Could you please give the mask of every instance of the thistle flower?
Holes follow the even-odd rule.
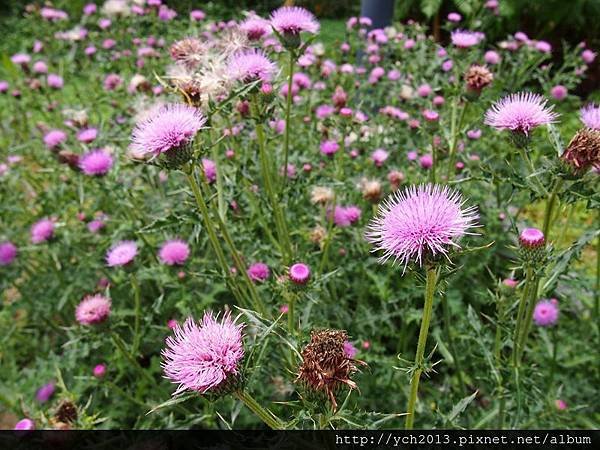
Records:
[[[111,310],[111,300],[108,298],[98,294],[85,297],[78,305],[75,312],[75,317],[78,322],[83,325],[91,325],[104,322],[110,314]]]
[[[540,263],[544,258],[546,254],[545,244],[546,244],[545,236],[541,230],[534,228],[524,228],[519,236],[519,244],[520,254],[523,260],[528,263]]]
[[[269,277],[270,273],[269,267],[264,263],[260,262],[256,262],[248,267],[247,272],[248,275],[251,280],[256,282],[260,282],[264,281]]]
[[[239,52],[231,56],[228,62],[228,72],[231,78],[246,83],[250,83],[259,80],[266,82],[270,81],[276,71],[277,67],[261,50],[255,49]]]
[[[467,89],[476,93],[480,93],[482,89],[486,87],[492,83],[493,79],[493,75],[486,67],[477,65],[471,65],[465,74],[465,80],[467,87]]]
[[[56,130],[51,130],[47,133],[45,135],[43,139],[45,144],[47,148],[51,150],[57,147],[61,144],[67,140],[67,135],[64,131],[55,129]]]
[[[173,395],[177,395],[186,390],[191,390],[204,394],[208,392],[218,392],[228,388],[231,383],[235,383],[240,375],[240,364],[244,354],[242,339],[242,332],[243,324],[236,324],[229,313],[225,313],[220,322],[212,313],[206,312],[201,323],[197,324],[192,318],[188,318],[182,326],[178,325],[174,328],[174,336],[169,336],[166,340],[166,347],[162,352],[163,362],[161,363],[166,378],[179,385]]]
[[[159,251],[159,258],[164,264],[169,265],[183,265],[188,258],[190,254],[190,250],[188,244],[184,241],[177,239],[173,240],[170,240],[164,243],[161,247]]]
[[[0,243],[0,266],[6,266],[12,263],[17,256],[18,250],[16,246],[10,241]]]
[[[303,263],[294,263],[289,269],[288,274],[292,282],[298,285],[302,285],[306,284],[309,280],[311,275],[310,267]]]
[[[123,266],[129,264],[135,257],[137,253],[137,244],[132,241],[121,241],[110,249],[106,254],[106,258],[107,266],[112,267],[119,266]]]
[[[79,159],[79,167],[85,175],[98,176],[105,175],[112,168],[113,162],[113,158],[109,153],[102,149],[97,149],[82,155]]]
[[[538,302],[535,306],[533,313],[533,319],[535,323],[539,326],[546,327],[554,325],[557,322],[559,314],[558,301],[555,299],[548,300],[542,300]]]
[[[297,35],[302,32],[306,32],[314,34],[318,32],[320,27],[319,23],[313,14],[304,8],[284,6],[277,9],[271,14],[270,21],[273,28],[282,35]]]
[[[372,219],[365,238],[375,246],[373,251],[383,250],[380,262],[384,262],[391,258],[403,265],[405,270],[409,262],[413,261],[423,266],[423,262],[441,255],[447,258],[449,247],[461,248],[456,241],[465,234],[473,234],[466,231],[476,225],[478,217],[474,206],[463,208],[465,202],[459,193],[447,187],[429,184],[410,187],[392,194],[380,208],[380,214]]]
[[[106,373],[107,368],[105,364],[97,364],[93,369],[93,376],[97,378],[103,378]]]
[[[363,364],[348,356],[346,345],[348,338],[346,331],[340,330],[325,329],[327,330],[312,331],[310,343],[302,350],[302,362],[299,368],[296,381],[301,382],[305,387],[317,392],[325,394],[331,403],[334,410],[338,409],[335,394],[344,385],[352,389],[357,389],[356,383],[350,379],[357,370],[357,363]]]
[[[199,39],[191,37],[190,37],[174,42],[170,48],[170,54],[173,59],[174,60],[182,64],[187,68],[192,69],[198,66],[202,62],[202,57],[208,50],[207,45],[205,44]]]
[[[14,430],[19,430],[23,431],[27,430],[27,431],[36,429],[35,428],[35,422],[32,420],[28,418],[24,418],[17,422],[14,427]]]
[[[452,44],[460,48],[468,48],[474,46],[478,44],[484,39],[485,35],[480,32],[476,32],[465,30],[459,30],[452,31],[451,38]]]
[[[77,139],[81,142],[86,143],[90,143],[94,141],[97,137],[99,131],[95,128],[87,128],[80,130],[77,134]]]
[[[198,109],[182,104],[168,104],[158,108],[146,119],[136,125],[132,135],[132,150],[139,154],[150,154],[156,156],[165,153],[170,166],[176,168],[187,162],[191,157],[192,153],[191,144],[196,134],[204,126],[206,119]]]
[[[376,149],[371,155],[371,158],[374,163],[377,167],[381,167],[386,160],[388,159],[389,155],[389,154],[385,149],[381,148],[378,148],[380,149]]]
[[[32,225],[31,230],[31,242],[34,244],[38,244],[49,240],[53,237],[54,231],[54,221],[48,218],[44,218]]]
[[[55,383],[52,381],[48,383],[39,388],[36,393],[36,400],[40,403],[45,403],[51,398],[55,391]]]
[[[246,33],[247,37],[250,41],[255,41],[261,39],[262,37],[271,33],[271,29],[269,21],[260,17],[256,14],[252,14],[243,21],[240,25],[240,29]]]
[[[325,155],[330,156],[334,154],[339,150],[340,146],[336,141],[332,140],[325,140],[327,141],[322,141],[320,144],[320,151]]]
[[[561,156],[561,160],[565,162],[574,173],[584,173],[592,167],[600,170],[600,130],[585,128],[578,131],[574,136]]]
[[[540,95],[527,92],[520,92],[503,98],[486,111],[484,123],[493,127],[499,130],[509,130],[515,133],[522,134],[528,136],[529,132],[538,126],[553,123],[557,120],[558,115],[552,111],[553,106],[546,106],[547,100]]]
[[[593,103],[591,103],[580,109],[580,118],[586,127],[597,130],[600,130],[600,106]]]

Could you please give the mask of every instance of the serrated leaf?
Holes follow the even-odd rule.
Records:
[[[547,127],[549,140],[555,149],[559,158],[564,152],[564,144],[562,140],[561,136],[557,128],[552,124],[548,124]]]
[[[178,396],[174,397],[158,405],[145,414],[148,415],[155,412],[160,409],[178,404],[186,401],[199,395],[195,393],[188,393]]]
[[[475,391],[474,393],[466,397],[461,400],[454,406],[447,419],[450,422],[454,421],[455,418],[459,416],[476,397],[479,391]]]
[[[429,19],[437,13],[441,6],[442,0],[421,0],[421,10],[425,16]]]

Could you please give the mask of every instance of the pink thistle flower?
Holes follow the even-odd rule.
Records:
[[[437,122],[439,118],[439,114],[435,111],[427,109],[422,112],[422,115],[427,122]]]
[[[32,225],[31,230],[31,243],[38,244],[47,241],[53,237],[54,231],[54,221],[48,218],[44,218]]]
[[[557,85],[553,87],[552,87],[550,92],[553,98],[560,101],[565,99],[566,98],[568,94],[568,90],[565,86],[561,85]]]
[[[533,129],[541,125],[554,123],[559,116],[552,111],[553,106],[547,107],[547,100],[538,94],[526,93],[520,92],[503,98],[486,111],[484,123],[499,130],[508,130],[525,134],[526,135]]]
[[[467,131],[467,137],[472,140],[476,140],[480,138],[482,134],[482,131],[479,129],[473,129]]]
[[[106,76],[103,82],[104,88],[105,90],[110,91],[114,90],[119,87],[122,83],[123,81],[121,77],[117,74],[115,73],[111,73]]]
[[[240,25],[240,29],[245,32],[249,40],[253,41],[261,39],[262,37],[271,33],[271,29],[269,21],[257,15],[253,14],[246,18]]]
[[[430,169],[433,165],[433,156],[430,154],[426,154],[422,156],[419,159],[420,166],[424,169]]]
[[[535,323],[539,326],[546,327],[554,325],[557,322],[559,314],[558,302],[554,299],[549,300],[542,300],[538,302],[535,306],[533,314],[533,319]]]
[[[205,19],[206,15],[203,10],[192,10],[190,13],[190,19],[196,21],[201,21]]]
[[[112,168],[113,162],[113,158],[109,153],[102,149],[97,149],[86,153],[79,158],[79,166],[85,175],[98,176],[105,175]]]
[[[163,361],[161,364],[166,378],[179,385],[173,395],[173,397],[187,390],[195,391],[203,394],[209,391],[218,389],[240,374],[239,366],[244,355],[242,328],[244,324],[237,324],[232,320],[229,312],[225,313],[220,322],[210,313],[206,311],[200,324],[196,323],[192,318],[188,318],[182,326],[178,325],[174,328],[174,336],[169,336],[166,340],[166,347],[162,352]]]
[[[256,262],[247,269],[247,273],[249,277],[252,281],[259,282],[265,281],[270,275],[270,271],[268,266],[264,263],[260,262]]]
[[[35,73],[44,74],[48,73],[48,69],[47,64],[43,61],[39,61],[35,62],[32,68]]]
[[[306,284],[310,280],[311,272],[309,266],[303,263],[296,263],[290,267],[288,273],[291,280],[293,283],[300,285]]]
[[[163,244],[159,251],[159,258],[164,264],[169,265],[183,265],[188,258],[190,254],[190,249],[187,243],[181,240],[175,239],[177,240],[169,240]]]
[[[518,281],[514,279],[510,278],[508,278],[503,280],[503,285],[509,288],[513,289],[517,287],[518,283]]]
[[[499,63],[501,59],[500,55],[496,52],[492,50],[488,50],[484,55],[484,58],[485,62],[489,64],[494,65]]]
[[[12,263],[17,256],[18,250],[16,246],[10,241],[0,243],[0,266],[6,266]]]
[[[49,382],[38,389],[36,393],[36,400],[40,403],[45,403],[51,398],[55,391],[55,383],[53,382]]]
[[[462,20],[462,16],[458,13],[454,12],[452,12],[448,14],[447,18],[450,22],[454,22],[456,23],[461,21]]]
[[[272,27],[278,32],[285,35],[297,35],[302,32],[306,32],[314,34],[318,32],[320,27],[319,23],[313,14],[304,8],[284,6],[277,9],[271,14],[270,19]]]
[[[389,155],[389,154],[385,149],[379,148],[380,149],[376,149],[371,155],[371,158],[377,167],[381,167],[386,160],[388,159]]]
[[[598,54],[594,52],[591,50],[587,49],[582,52],[581,56],[583,60],[586,64],[590,64],[593,63],[597,55]]]
[[[15,64],[15,65],[19,65],[24,66],[30,63],[31,59],[31,57],[27,54],[18,53],[18,54],[13,55],[11,58],[11,62]]]
[[[64,82],[62,77],[56,74],[49,74],[47,77],[47,83],[49,87],[56,89],[60,89],[64,86]]]
[[[106,365],[104,364],[97,364],[93,369],[93,376],[97,378],[102,378],[105,376],[107,369]]]
[[[132,241],[121,241],[110,249],[109,250],[106,255],[106,260],[107,266],[112,267],[119,266],[123,266],[131,263],[137,254],[138,249],[136,243]]]
[[[349,341],[345,341],[343,345],[344,354],[345,354],[347,358],[351,359],[355,359],[354,358],[358,352],[358,349]]]
[[[213,183],[216,179],[217,175],[217,167],[215,162],[209,159],[205,158],[202,161],[203,170],[207,180],[209,183]]]
[[[448,258],[449,247],[461,248],[456,241],[464,235],[473,233],[466,232],[470,228],[476,226],[478,217],[474,206],[463,208],[465,202],[459,193],[447,187],[429,184],[409,187],[392,195],[381,205],[379,215],[371,220],[365,239],[374,245],[373,251],[383,250],[383,254],[380,258],[380,262],[384,262],[391,258],[403,264],[405,270],[409,262],[414,261],[421,265],[426,258],[442,255]]]
[[[132,142],[131,146],[134,151],[140,154],[149,154],[158,155],[173,149],[177,149],[190,143],[198,131],[202,128],[206,121],[206,119],[199,110],[193,107],[182,104],[168,104],[159,108],[147,119],[137,124],[132,135]]]
[[[45,135],[43,139],[45,144],[48,149],[51,149],[55,148],[67,140],[67,135],[64,131],[55,129],[50,131]]]
[[[279,307],[279,312],[282,314],[287,314],[289,311],[289,306],[286,304],[284,304]]]
[[[526,228],[521,231],[519,238],[520,245],[526,248],[537,248],[543,246],[545,243],[545,239],[544,235],[541,230],[534,228]]]
[[[85,297],[76,308],[75,315],[76,320],[82,325],[92,325],[102,323],[107,319],[111,312],[111,299],[98,294]]]
[[[600,107],[593,103],[591,103],[580,109],[580,118],[586,127],[591,128],[596,130],[600,130]]]
[[[417,94],[421,97],[428,97],[433,91],[433,90],[429,84],[422,84],[424,85],[420,85],[417,89]]]
[[[558,399],[555,401],[555,405],[556,407],[559,411],[563,411],[567,409],[567,404],[564,400],[560,399]]]
[[[320,143],[320,151],[325,155],[330,156],[334,154],[338,151],[340,146],[339,145],[336,141],[332,140],[327,140]]]
[[[246,83],[250,83],[259,80],[266,82],[270,81],[276,71],[277,67],[265,54],[262,50],[256,49],[249,50],[237,53],[230,57],[228,64],[228,72],[230,77],[239,81]]]
[[[477,45],[484,39],[485,35],[480,32],[476,32],[465,30],[456,30],[451,33],[451,40],[453,45],[460,48],[468,48]]]
[[[27,431],[36,429],[35,428],[35,422],[29,418],[25,418],[19,421],[18,421],[14,427],[14,430]]]
[[[95,128],[87,128],[80,130],[77,134],[77,139],[81,142],[86,143],[90,143],[94,141],[97,137],[99,131]]]

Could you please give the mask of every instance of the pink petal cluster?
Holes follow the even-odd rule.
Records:
[[[537,303],[535,306],[533,314],[533,319],[536,324],[543,327],[551,326],[555,324],[558,320],[559,312],[558,301],[555,299],[548,300],[543,300]]]
[[[137,254],[137,244],[132,241],[121,241],[109,250],[106,255],[106,260],[107,266],[112,267],[119,266],[123,266],[130,263],[134,259]]]
[[[277,67],[265,54],[262,50],[256,49],[244,51],[232,55],[228,62],[228,72],[230,77],[234,79],[245,83],[249,83],[257,80],[261,80],[267,82],[271,80],[276,71]]]
[[[246,18],[240,25],[240,29],[245,32],[249,40],[258,40],[264,36],[271,33],[271,27],[269,21],[258,16],[258,15],[253,14]]]
[[[451,40],[453,45],[460,48],[466,48],[474,46],[480,43],[484,39],[485,35],[480,32],[476,32],[465,30],[456,30],[451,33]]]
[[[159,251],[159,258],[164,264],[169,265],[183,265],[188,258],[190,254],[190,248],[186,242],[178,239],[173,240],[169,240],[163,244]]]
[[[428,184],[409,187],[393,194],[380,206],[379,215],[372,219],[365,238],[374,245],[373,251],[384,251],[379,261],[384,262],[392,258],[406,267],[411,260],[422,266],[424,257],[442,255],[447,257],[449,247],[461,248],[456,240],[467,233],[468,228],[476,226],[478,215],[474,207],[463,208],[464,202],[458,192],[446,187]]]
[[[286,6],[279,8],[272,13],[270,19],[272,27],[279,33],[284,34],[296,35],[301,32],[318,33],[320,26],[320,24],[312,13],[305,9],[300,7]]]
[[[18,250],[16,246],[10,241],[0,243],[0,266],[6,266],[12,263],[17,256]]]
[[[53,149],[55,148],[67,140],[67,135],[63,130],[54,129],[56,130],[51,130],[47,133],[45,135],[43,139],[45,144],[48,149]]]
[[[515,132],[520,132],[527,135],[530,131],[539,126],[556,122],[558,115],[552,111],[552,106],[547,107],[547,100],[540,95],[527,92],[520,92],[503,98],[486,111],[484,123],[500,130],[509,130]]]
[[[179,385],[173,395],[177,395],[186,390],[196,391],[203,394],[220,386],[229,379],[239,374],[239,366],[244,354],[242,329],[244,324],[236,324],[229,313],[225,313],[220,321],[211,313],[206,312],[200,324],[196,323],[193,318],[188,318],[182,326],[176,325],[174,329],[174,335],[166,338],[166,347],[162,352],[163,361],[162,365],[166,378]]]
[[[267,264],[260,262],[256,262],[249,266],[247,270],[247,273],[250,279],[253,281],[261,282],[266,280],[270,275],[270,270]]]
[[[199,110],[193,107],[182,104],[168,104],[159,108],[147,119],[137,124],[132,135],[132,142],[131,147],[137,153],[158,155],[162,153],[182,146],[190,142],[205,123],[206,119]]]
[[[591,103],[581,108],[580,113],[580,118],[586,127],[591,128],[596,130],[600,130],[600,106],[593,103]]]
[[[106,320],[110,314],[111,310],[111,301],[110,299],[99,294],[85,297],[76,308],[75,315],[77,322],[83,325],[91,325],[100,323]]]
[[[341,227],[347,227],[358,221],[360,219],[362,212],[359,207],[351,205],[346,207],[342,206],[336,206],[333,213],[333,220],[336,226]]]
[[[31,242],[35,244],[41,243],[46,241],[52,238],[54,233],[54,221],[48,218],[44,218],[32,225],[31,230]]]
[[[113,158],[109,153],[102,149],[97,149],[86,153],[79,158],[79,166],[84,174],[92,176],[99,176],[104,175],[109,172],[113,164]]]

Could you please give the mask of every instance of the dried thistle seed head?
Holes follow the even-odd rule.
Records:
[[[344,345],[348,337],[346,332],[342,330],[325,329],[312,331],[310,343],[302,350],[302,363],[299,368],[297,380],[310,390],[325,394],[330,401],[334,410],[338,409],[335,397],[336,391],[345,385],[352,389],[358,388],[355,382],[350,379],[351,375],[357,371],[357,364],[365,364],[348,357],[344,349]]]
[[[477,65],[472,65],[467,71],[464,76],[467,87],[470,91],[480,92],[484,88],[489,85],[490,85],[493,80],[493,75],[486,67]]]
[[[319,186],[315,186],[311,191],[311,202],[314,204],[320,204],[324,205],[333,201],[334,197],[334,193],[331,188]]]
[[[324,239],[327,233],[325,228],[320,225],[316,225],[311,231],[309,237],[310,241],[316,244],[321,244],[321,243]]]
[[[54,417],[58,422],[69,423],[75,422],[77,420],[78,414],[77,406],[69,400],[63,400],[59,405],[55,413]]]
[[[378,202],[382,195],[382,187],[380,182],[376,180],[372,180],[362,179],[360,185],[360,187],[362,192],[363,198],[372,202]]]
[[[566,163],[574,173],[584,173],[592,167],[600,169],[600,131],[588,128],[583,128],[576,133],[568,145],[561,157],[562,161]]]
[[[170,48],[170,53],[172,58],[186,67],[192,69],[198,66],[203,56],[207,52],[207,47],[197,38],[190,37],[174,42]]]

